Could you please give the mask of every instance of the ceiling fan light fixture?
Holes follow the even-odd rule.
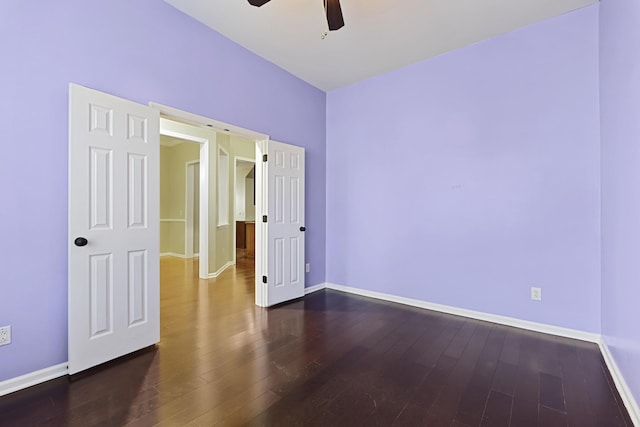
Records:
[[[262,6],[271,0],[248,0],[249,3],[254,6],[258,7]]]
[[[340,2],[339,0],[325,0],[324,3],[327,21],[330,31],[338,30],[344,26],[344,21],[342,12]]]
[[[329,31],[334,31],[339,29],[344,26],[344,21],[342,13],[340,4],[340,0],[323,0]],[[248,0],[249,4],[253,5],[259,8],[271,0]]]

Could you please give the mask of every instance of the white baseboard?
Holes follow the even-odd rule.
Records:
[[[186,255],[177,253],[169,252],[163,252],[165,253],[160,253],[160,257],[164,257],[168,256],[180,258],[185,259],[189,259],[192,257],[187,257]],[[199,258],[199,253],[195,253],[192,258]]]
[[[640,408],[633,395],[615,361],[605,341],[604,337],[602,337],[598,343],[604,360],[614,381],[616,387],[621,397],[634,425],[640,426]]]
[[[29,387],[69,374],[68,373],[67,362],[57,365],[37,371],[32,372],[24,375],[0,382],[0,397]]]
[[[564,337],[595,343],[599,343],[600,339],[600,334],[586,332],[567,328],[523,320],[515,318],[443,305],[424,301],[356,288],[331,283],[327,283],[326,288],[373,298],[441,312],[460,316],[524,329]]]
[[[363,296],[412,306],[475,319],[558,336],[590,342],[598,344],[603,357],[631,419],[636,426],[640,427],[640,408],[633,395],[607,346],[605,341],[601,335],[577,330],[497,315],[469,310],[408,298],[330,283],[326,283],[322,285],[316,285],[318,291],[324,285],[327,289],[331,289]]]
[[[216,278],[223,273],[226,269],[235,264],[233,261],[229,261],[223,265],[220,269],[213,273],[210,273],[208,277],[211,278]]]
[[[306,295],[322,290],[326,288],[326,283],[322,283],[320,284],[319,284],[308,287],[305,288],[305,295]]]
[[[180,258],[186,258],[184,254],[180,254],[171,252],[163,252],[165,253],[160,253],[160,257],[164,257],[168,256]]]

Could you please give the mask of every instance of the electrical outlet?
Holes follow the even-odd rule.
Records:
[[[310,263],[306,263],[305,269],[306,273],[309,273],[310,271]]]
[[[0,346],[10,344],[11,342],[11,327],[9,326],[3,326],[5,327],[0,327]]]
[[[535,287],[531,287],[531,298],[532,300],[541,301],[542,297],[541,296],[541,288]]]

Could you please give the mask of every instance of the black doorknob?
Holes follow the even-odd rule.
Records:
[[[301,232],[303,232],[307,229],[303,226],[301,226],[300,229]]]
[[[88,244],[88,240],[87,239],[82,237],[79,237],[75,239],[74,242],[75,245],[80,247],[84,246]]]

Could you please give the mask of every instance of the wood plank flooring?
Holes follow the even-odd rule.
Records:
[[[162,292],[161,297],[162,337],[158,346],[107,364],[75,378],[61,378],[0,398],[0,426],[10,426],[296,426],[633,426],[595,345],[326,290],[270,310],[254,306],[253,260],[238,258],[238,264],[215,280],[197,280],[197,263],[175,258],[161,259]]]

